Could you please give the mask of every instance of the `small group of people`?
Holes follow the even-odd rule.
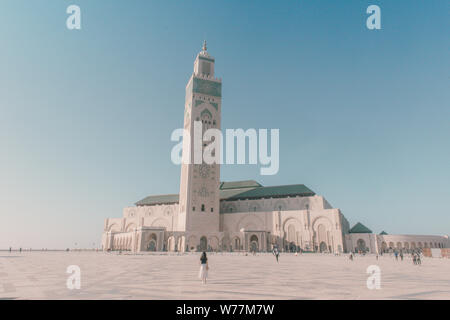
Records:
[[[419,253],[417,253],[413,252],[412,255],[413,264],[416,265],[420,265],[421,263],[421,258]]]
[[[397,261],[399,256],[400,256],[402,262],[404,258],[403,251],[400,251],[400,253],[397,251],[394,252],[395,258]]]

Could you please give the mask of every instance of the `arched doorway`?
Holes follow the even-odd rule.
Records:
[[[147,251],[156,251],[157,249],[157,237],[155,233],[151,234],[147,247]]]
[[[233,246],[234,250],[241,250],[240,239],[241,238],[237,237],[235,239],[234,237]]]
[[[367,251],[366,250],[366,244],[364,240],[362,239],[358,239],[357,242],[357,250],[363,252]]]
[[[386,252],[387,252],[387,244],[384,240],[381,245],[381,248],[383,253]]]
[[[322,241],[319,246],[319,249],[321,253],[326,252],[328,251],[328,247],[326,243]]]
[[[250,238],[250,251],[253,252],[257,252],[259,249],[258,241],[258,237],[256,235],[252,235]]]
[[[204,236],[203,235],[200,239],[200,251],[206,251],[207,249],[207,238]]]

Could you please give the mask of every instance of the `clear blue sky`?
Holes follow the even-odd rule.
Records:
[[[222,128],[280,128],[280,172],[274,176],[259,176],[259,166],[225,166],[221,173],[221,180],[255,179],[266,185],[303,183],[341,210],[352,225],[360,221],[376,232],[434,234],[450,234],[450,104],[449,73],[450,69],[449,0],[391,1],[311,1],[263,1],[199,0],[121,1],[1,0],[0,5],[0,212],[0,248],[14,247],[55,248],[99,246],[104,218],[121,216],[123,209],[149,194],[178,193],[180,168],[170,162],[171,131],[182,126],[185,88],[202,41],[207,38],[209,51],[216,59],[216,75],[223,78]],[[366,8],[371,4],[380,5],[382,12],[382,30],[372,32],[366,28]],[[78,4],[82,11],[82,31],[69,31],[65,26],[68,4]]]

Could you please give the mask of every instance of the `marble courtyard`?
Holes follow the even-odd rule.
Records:
[[[413,265],[411,258],[407,255],[404,261],[396,261],[394,257],[388,254],[384,255],[377,261],[374,255],[356,256],[354,261],[349,261],[348,255],[336,256],[332,254],[282,254],[278,265],[273,255],[261,252],[255,256],[242,253],[209,254],[210,272],[208,283],[203,286],[198,278],[198,253],[190,254],[145,253],[140,255],[96,252],[0,252],[0,300],[5,299],[450,299],[450,259],[436,258],[424,258],[420,266]],[[381,290],[369,290],[366,285],[367,276],[366,270],[369,265],[378,265],[381,270]],[[65,271],[69,265],[78,265],[81,269],[81,289],[69,290],[65,284],[70,275]]]

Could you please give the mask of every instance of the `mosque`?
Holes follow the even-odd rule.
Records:
[[[317,194],[303,184],[275,186],[263,186],[255,180],[227,182],[220,182],[220,164],[183,164],[181,165],[180,194],[172,194],[149,196],[137,202],[134,206],[124,208],[122,218],[109,218],[105,220],[102,241],[102,250],[128,250],[134,252],[157,251],[266,251],[276,246],[284,251],[326,252],[335,253],[355,251],[376,252],[399,249],[430,248],[450,248],[449,236],[389,235],[384,232],[378,235],[360,223],[350,229],[349,224],[340,209],[332,207],[323,196]],[[214,77],[215,59],[207,53],[206,42],[194,61],[194,70],[186,86],[184,117],[184,128],[190,132],[194,127],[194,121],[202,121],[203,129],[214,128],[221,129],[221,108],[222,80]],[[195,145],[183,143],[183,148]]]

